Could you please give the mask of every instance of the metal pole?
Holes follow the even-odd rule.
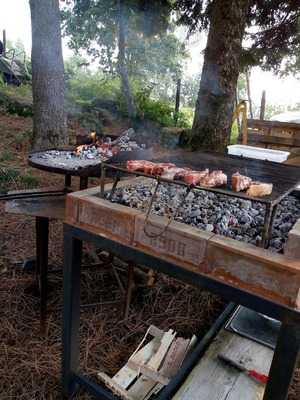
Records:
[[[84,190],[88,188],[88,177],[82,176],[80,176],[80,190]]]
[[[6,31],[4,28],[3,33],[3,42],[2,40],[3,44],[3,55],[5,58],[6,54]]]
[[[70,187],[72,182],[72,176],[68,174],[66,174],[65,177],[65,187]]]
[[[36,263],[39,280],[40,300],[40,321],[41,331],[43,335],[45,333],[47,314],[47,306],[48,284],[48,255],[49,223],[49,219],[45,217],[36,217]]]
[[[291,382],[299,353],[300,345],[300,329],[299,325],[283,323],[280,330],[275,351],[273,358],[269,375],[269,380],[265,390],[263,400],[286,400],[288,393],[289,386]]]
[[[62,363],[62,383],[64,395],[69,396],[73,395],[77,389],[77,385],[74,381],[74,375],[77,371],[79,367],[79,336],[80,314],[80,277],[81,269],[82,247],[82,243],[80,240],[73,238],[71,234],[65,229],[64,236],[64,260],[63,283],[63,321],[62,340],[63,344]]]

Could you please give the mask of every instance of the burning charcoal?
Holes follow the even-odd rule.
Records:
[[[176,220],[210,232],[218,233],[238,240],[247,242],[256,245],[260,245],[265,213],[265,206],[259,203],[238,199],[197,190],[190,192],[182,205],[181,203],[186,193],[186,189],[177,186],[164,184],[160,186],[157,193],[157,197],[152,208],[152,213],[163,216],[170,213],[174,215],[175,211],[177,212]],[[276,251],[281,250],[287,238],[288,232],[300,216],[300,201],[292,196],[288,196],[278,207],[274,224],[270,249]],[[136,187],[118,188],[114,197],[114,201],[145,211],[148,209],[150,198],[153,192],[155,185],[140,184]]]

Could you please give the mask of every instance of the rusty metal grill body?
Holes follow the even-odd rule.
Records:
[[[273,184],[273,190],[270,196],[256,197],[248,196],[246,193],[233,191],[229,182],[221,187],[210,188],[201,186],[192,186],[180,181],[175,181],[158,176],[154,176],[135,171],[127,171],[125,164],[113,165],[106,163],[102,163],[101,186],[101,196],[104,196],[104,187],[106,171],[111,170],[115,170],[115,180],[110,197],[111,199],[116,188],[121,175],[128,175],[143,176],[149,178],[155,179],[159,182],[189,187],[195,190],[203,190],[226,196],[239,198],[264,204],[266,209],[261,246],[267,248],[269,244],[273,223],[275,217],[278,203],[296,189],[300,184],[300,168],[288,165],[267,161],[258,160],[235,156],[226,156],[209,153],[196,153],[182,152],[178,154],[156,160],[158,162],[170,162],[174,163],[179,167],[188,167],[192,169],[201,170],[208,168],[212,170],[221,170],[229,176],[237,172],[250,177],[254,180]]]

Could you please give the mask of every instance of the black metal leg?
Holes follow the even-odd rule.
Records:
[[[68,174],[66,175],[65,176],[65,187],[70,187],[72,182],[72,176]]]
[[[131,304],[132,294],[135,284],[134,283],[134,266],[133,264],[129,264],[128,267],[128,274],[127,287],[125,295],[124,312],[123,318],[126,320],[129,316],[130,304]]]
[[[281,327],[277,343],[271,366],[268,384],[267,384],[263,400],[286,400],[288,393],[289,386],[293,377],[293,374],[299,353],[300,343],[300,325],[285,324],[283,323]]]
[[[88,177],[81,176],[80,179],[80,190],[83,190],[88,188]]]
[[[82,249],[82,242],[79,240],[74,238],[65,232],[64,239],[64,261],[63,284],[64,301],[63,312],[63,339],[62,370],[62,374],[63,394],[70,397],[76,390],[76,385],[74,381],[74,375],[77,371],[79,366],[79,335],[80,313],[80,280]]]
[[[45,217],[36,217],[36,262],[38,275],[39,279],[40,301],[40,316],[41,330],[43,334],[45,332],[45,328],[47,315],[47,306],[48,284],[48,249],[49,223],[49,219]]]
[[[262,235],[262,238],[261,247],[266,248],[268,248],[272,233],[273,224],[276,214],[277,209],[277,205],[271,206],[273,205],[266,205],[266,211],[265,215],[264,224]]]

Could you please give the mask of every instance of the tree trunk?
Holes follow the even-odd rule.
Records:
[[[130,87],[128,72],[126,64],[125,53],[125,46],[126,48],[125,39],[126,36],[125,31],[125,15],[124,0],[118,0],[118,23],[119,27],[118,36],[118,46],[119,50],[118,55],[118,69],[120,76],[121,80],[122,92],[126,103],[128,115],[131,119],[136,117],[136,109]]]
[[[30,0],[31,19],[32,29],[32,80],[34,123],[32,144],[34,149],[42,149],[61,146],[67,144],[67,139],[66,118],[64,104],[64,67],[62,53],[60,22],[59,0]]]
[[[200,149],[223,152],[229,142],[231,129],[235,95],[240,66],[240,58],[242,47],[242,42],[246,21],[246,17],[249,5],[249,0],[214,0],[212,7],[210,21],[210,26],[205,53],[204,62],[201,78],[200,87],[196,104],[191,145],[194,150]]]
[[[177,81],[176,88],[175,108],[174,114],[174,118],[175,126],[177,125],[178,119],[178,115],[180,107],[181,88],[181,80],[180,77]]]
[[[265,116],[266,100],[266,92],[267,91],[263,90],[261,99],[260,114],[260,120],[264,120]]]
[[[247,95],[249,104],[249,108],[250,118],[253,119],[253,115],[252,100],[251,95],[250,78],[250,73],[248,69],[246,71],[246,77]]]

